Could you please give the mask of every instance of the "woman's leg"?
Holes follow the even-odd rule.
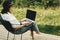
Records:
[[[31,21],[32,20],[26,19],[24,19],[30,23],[33,23],[29,25],[32,25],[27,27],[28,29],[30,26],[31,31],[36,31],[34,32],[39,33],[39,31],[38,27],[36,23]],[[26,29],[25,27],[24,29]]]
[[[34,35],[33,31],[35,31],[39,36],[40,34],[38,27],[35,23],[33,23],[30,30],[31,30],[31,35],[33,40],[34,39]]]
[[[30,25],[23,27],[17,30],[16,29],[16,33],[20,34],[19,33],[21,34],[31,29],[32,25],[32,22]]]
[[[27,21],[31,23],[32,23],[31,30],[32,31],[36,31],[34,32],[39,33],[39,31],[38,27],[36,23],[31,21],[32,20],[26,19],[25,20]]]
[[[39,33],[39,30],[37,24],[33,23],[31,29],[31,31],[36,31],[34,32]]]

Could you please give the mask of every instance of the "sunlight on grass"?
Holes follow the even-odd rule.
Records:
[[[38,24],[42,24],[47,25],[45,24],[50,25],[57,25],[55,26],[60,25],[60,20],[59,22],[60,18],[60,10],[59,12],[60,9],[56,9],[54,10],[50,9],[44,10],[46,9],[41,9],[37,8],[33,9],[29,8],[31,10],[33,10],[37,12],[36,21]],[[16,16],[18,20],[20,20],[26,17],[26,13],[28,8],[19,8],[21,9],[16,8],[12,8],[11,13],[12,11],[12,14]]]
[[[49,25],[53,25],[57,26],[60,25],[60,10],[59,12],[60,9],[58,9],[52,10],[51,8],[47,9],[48,10],[42,9],[37,7],[37,8],[15,8],[13,7],[11,11],[14,16],[19,20],[20,20],[26,17],[26,15],[27,9],[33,10],[37,12],[36,20],[37,24]],[[2,9],[1,7],[0,10]]]

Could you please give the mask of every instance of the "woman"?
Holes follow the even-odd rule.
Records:
[[[31,21],[32,22],[24,21],[28,19],[24,19],[20,21],[20,22],[15,18],[15,16],[12,15],[10,11],[12,5],[10,1],[6,1],[3,3],[3,9],[1,13],[2,13],[1,16],[3,20],[8,21],[12,24],[12,28],[14,28],[15,30],[21,29],[21,32],[24,32],[25,29],[28,29],[29,30],[30,29],[31,31],[35,31],[37,34],[40,34],[39,30],[38,29],[37,25],[35,23]],[[30,20],[29,20],[30,21]],[[24,28],[24,29],[23,28]],[[19,31],[20,31],[20,30]]]

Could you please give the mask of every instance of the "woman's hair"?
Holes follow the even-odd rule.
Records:
[[[12,6],[11,1],[4,1],[3,6],[2,4],[3,8],[1,12],[3,14],[11,11],[8,9]]]

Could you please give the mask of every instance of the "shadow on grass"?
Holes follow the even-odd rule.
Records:
[[[60,36],[60,26],[56,26],[48,25],[38,25],[38,27],[40,31],[41,32],[49,34],[51,34]]]
[[[0,16],[0,26],[1,24],[1,14]]]

